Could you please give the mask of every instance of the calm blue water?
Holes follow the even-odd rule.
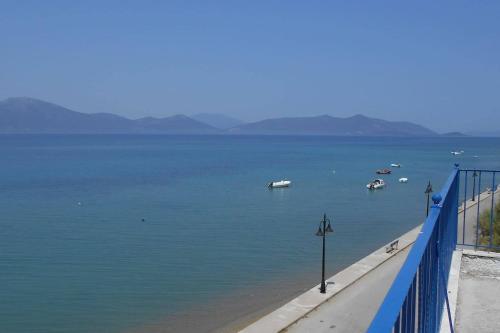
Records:
[[[420,223],[425,211],[425,187],[429,178],[437,190],[442,186],[455,161],[466,167],[500,168],[500,139],[453,138],[417,139],[307,137],[166,136],[0,136],[0,199],[0,332],[122,332],[187,311],[193,306],[236,292],[242,286],[257,289],[270,281],[281,281],[301,275],[316,283],[319,276],[320,242],[314,235],[323,212],[332,218],[335,232],[328,240],[328,274],[332,274]],[[364,185],[374,178],[376,169],[388,166],[393,161],[404,166],[385,178],[388,186],[382,191],[368,192]],[[283,178],[293,180],[292,188],[269,191],[266,182]],[[450,150],[465,149],[465,155],[454,157]],[[409,184],[398,184],[397,178],[409,177]]]

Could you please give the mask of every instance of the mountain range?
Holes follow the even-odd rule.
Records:
[[[371,118],[361,115],[357,115],[346,118],[333,117],[328,115],[310,117],[280,118],[263,120],[254,123],[244,124],[230,129],[230,133],[247,134],[286,134],[311,135],[315,134],[322,135],[355,136],[432,136],[438,134],[422,126],[407,122],[394,122]]]
[[[236,119],[220,114],[200,114],[189,117],[184,115],[177,115],[160,118],[147,117],[138,119],[130,119],[110,113],[82,113],[51,103],[36,99],[24,97],[16,97],[0,101],[0,133],[20,134],[25,133],[78,134],[116,134],[120,133],[155,134],[256,134],[289,135],[327,135],[350,136],[435,136],[437,133],[422,126],[408,122],[395,122],[372,118],[360,115],[344,118],[335,117],[327,115],[308,117],[282,118],[268,119],[250,123],[243,123]]]
[[[217,133],[219,130],[211,126],[183,115],[178,115],[162,118],[147,117],[134,120],[108,113],[99,113],[89,114],[74,111],[55,104],[31,98],[20,97],[18,98],[9,98],[0,102],[0,133],[35,133],[90,134],[144,133],[181,133],[206,134]]]

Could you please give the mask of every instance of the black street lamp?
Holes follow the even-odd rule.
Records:
[[[430,193],[432,193],[433,192],[431,184],[429,180],[427,187],[425,191],[425,193],[427,196],[427,204],[426,215],[427,217],[429,213],[430,197]]]
[[[325,272],[325,241],[326,233],[334,232],[331,226],[330,221],[326,216],[326,214],[325,213],[322,220],[320,223],[316,236],[321,236],[322,238],[322,276],[320,289],[320,293],[326,293]],[[328,226],[327,224],[328,221]]]
[[[474,172],[472,176],[473,178],[473,186],[472,201],[475,201],[475,193],[476,181],[476,177],[478,176],[476,171],[474,169]]]

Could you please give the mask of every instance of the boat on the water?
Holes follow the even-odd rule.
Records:
[[[393,163],[389,166],[393,167],[398,168],[402,167],[401,166],[401,164],[397,163]]]
[[[278,188],[289,187],[291,183],[291,181],[287,180],[283,180],[279,181],[273,181],[269,183],[268,184],[268,188]]]
[[[384,168],[385,169],[380,169],[375,172],[378,174],[391,174],[392,171],[390,169]]]
[[[408,182],[408,178],[404,177],[403,177],[399,179],[399,182],[402,183],[407,183]]]
[[[383,188],[385,185],[385,184],[384,180],[380,179],[376,179],[374,180],[365,186],[370,190]]]
[[[451,154],[456,155],[460,155],[464,153],[464,151],[462,150],[460,151],[452,151]]]

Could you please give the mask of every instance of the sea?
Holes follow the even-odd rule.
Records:
[[[321,238],[314,236],[325,213],[334,230],[326,239],[326,276],[332,275],[424,221],[426,206],[425,188],[430,180],[435,193],[439,191],[456,163],[465,168],[500,169],[500,138],[379,138],[311,136],[215,136],[105,135],[1,135],[0,143],[0,332],[26,333],[43,332],[220,332],[243,324],[321,282]],[[387,182],[385,189],[369,191],[365,185],[379,176]],[[269,190],[266,183],[284,179],[292,181],[291,187]],[[390,175],[376,176],[375,170],[400,162]],[[398,183],[399,177],[408,177],[408,183]],[[449,152],[462,150],[463,154],[454,156]]]

